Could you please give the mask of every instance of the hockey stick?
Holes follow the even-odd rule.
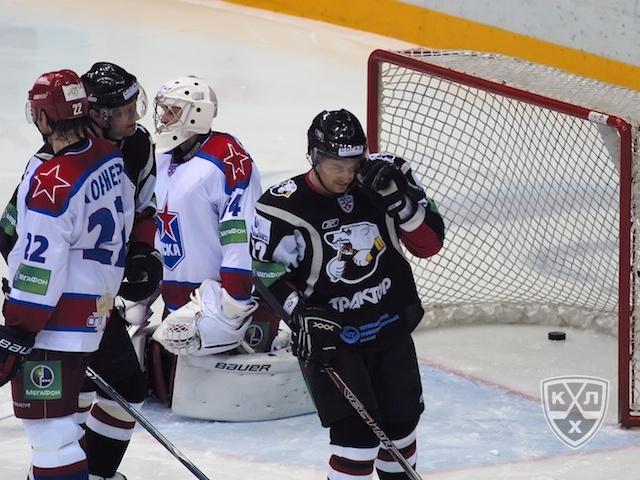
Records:
[[[97,373],[91,367],[87,367],[86,372],[89,377],[110,397],[119,404],[122,408],[139,422],[145,429],[150,434],[178,460],[199,480],[209,480],[209,478],[199,469],[162,434],[136,409],[131,406],[126,400]]]
[[[329,366],[324,366],[322,369],[329,377],[337,388],[342,394],[379,440],[384,447],[400,465],[411,480],[423,480],[397,448],[393,442],[368,412],[362,403],[343,380],[340,375]],[[291,316],[286,312],[269,289],[260,278],[254,275],[253,282],[257,290],[270,307],[278,314],[282,316],[283,320],[290,326],[293,322]]]
[[[370,429],[376,436],[384,447],[401,466],[411,480],[422,480],[420,476],[397,448],[393,442],[368,412],[365,407],[343,380],[340,375],[329,366],[324,366],[323,370],[331,379],[335,385]]]

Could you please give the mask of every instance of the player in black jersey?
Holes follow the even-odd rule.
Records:
[[[150,303],[155,297],[162,275],[162,256],[154,249],[156,204],[154,193],[156,177],[156,167],[153,141],[148,131],[137,122],[146,112],[147,98],[143,88],[134,76],[118,65],[107,62],[97,62],[81,77],[88,96],[90,127],[95,136],[104,138],[116,144],[122,151],[125,165],[136,184],[135,204],[136,212],[134,227],[129,239],[125,280],[121,287],[115,308],[105,331],[100,347],[91,360],[91,367],[132,404],[140,406],[146,396],[146,377],[142,370],[127,331],[128,322],[140,322],[146,320],[145,316],[133,319],[131,315],[123,315],[123,306],[132,302]],[[124,480],[124,476],[116,471],[127,448],[135,423],[133,418],[88,379],[79,400],[79,420],[86,420],[85,431],[86,448],[91,480]],[[98,393],[94,403],[93,390]]]
[[[294,354],[299,357],[301,368],[315,402],[322,425],[330,428],[331,455],[328,478],[371,478],[375,466],[381,479],[398,479],[407,477],[322,370],[323,365],[330,365],[338,372],[411,464],[416,464],[416,427],[423,408],[422,392],[415,350],[410,334],[422,318],[423,312],[409,264],[400,243],[414,255],[424,257],[435,255],[444,243],[444,224],[434,202],[426,197],[407,162],[391,155],[366,155],[366,139],[359,121],[347,110],[321,112],[315,117],[308,132],[308,158],[312,167],[306,174],[296,176],[270,188],[259,200],[251,234],[251,244],[255,271],[291,316],[294,336]]]

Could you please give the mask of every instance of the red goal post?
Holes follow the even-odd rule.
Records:
[[[426,261],[412,258],[416,280],[426,307],[426,324],[485,322],[534,323],[591,327],[619,335],[618,404],[622,426],[640,426],[640,330],[640,314],[635,310],[638,285],[640,209],[639,154],[640,93],[517,59],[493,54],[418,49],[398,52],[376,50],[370,55],[368,69],[367,131],[370,151],[389,151],[409,160],[443,213],[447,226],[446,248],[439,255]]]

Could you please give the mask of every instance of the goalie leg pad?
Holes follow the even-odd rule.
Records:
[[[222,421],[258,421],[284,418],[314,412],[314,406],[306,387],[296,358],[292,356],[289,350],[285,349],[270,353],[244,354],[224,354],[204,356],[179,356],[174,383],[172,406],[173,413],[188,417]]]

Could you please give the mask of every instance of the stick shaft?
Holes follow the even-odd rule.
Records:
[[[420,476],[397,448],[393,442],[368,412],[362,403],[346,384],[338,373],[331,367],[324,367],[324,371],[331,379],[336,387],[343,395],[362,419],[376,436],[385,449],[389,452],[400,465],[411,480],[422,480]]]
[[[89,366],[86,370],[88,375],[104,392],[121,406],[128,413],[133,417],[164,447],[191,472],[194,476],[200,480],[209,480],[209,478],[199,469],[181,452],[161,433],[136,409],[129,404],[121,395],[98,374]]]
[[[404,457],[391,440],[368,412],[364,406],[357,397],[346,384],[338,373],[334,371],[332,367],[325,366],[323,370],[330,378],[336,387],[343,395],[380,441],[381,443],[401,466],[411,480],[422,480],[415,470]],[[259,277],[253,276],[253,282],[257,290],[270,307],[278,314],[282,316],[283,320],[289,325],[293,324],[291,317],[283,308],[269,289]]]

